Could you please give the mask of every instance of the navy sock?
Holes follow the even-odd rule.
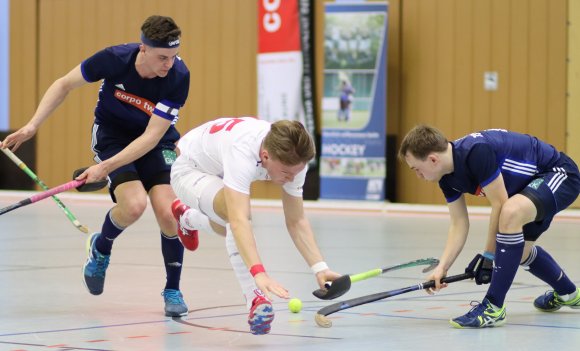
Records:
[[[101,235],[96,239],[95,246],[100,253],[104,255],[110,255],[113,246],[113,242],[122,232],[126,228],[122,228],[113,221],[111,217],[111,209],[107,214],[101,230]]]
[[[576,285],[570,280],[562,269],[549,253],[539,246],[534,246],[531,251],[530,255],[522,265],[526,269],[535,276],[550,285],[555,290],[558,295],[566,295],[576,291]]]
[[[490,286],[487,293],[486,298],[493,304],[501,308],[504,304],[506,295],[515,277],[524,249],[524,240],[523,233],[511,234],[506,234],[498,233],[496,237],[496,249],[494,265],[494,269]]]
[[[162,251],[167,278],[165,289],[172,289],[179,290],[179,284],[181,275],[184,252],[184,248],[177,236],[171,238],[166,236],[164,233],[161,233],[161,243]]]

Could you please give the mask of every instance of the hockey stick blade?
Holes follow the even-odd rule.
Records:
[[[326,284],[326,289],[318,289],[313,291],[313,295],[318,298],[324,300],[331,300],[340,297],[350,290],[352,283],[364,280],[390,271],[424,265],[429,265],[421,271],[424,273],[429,272],[439,264],[439,260],[435,258],[423,258],[389,267],[375,269],[352,275],[345,275],[338,278],[333,281]]]
[[[107,185],[107,180],[105,179],[100,181],[88,183],[84,183],[76,188],[77,191],[82,192],[91,192],[99,190],[103,188]],[[73,180],[85,171],[89,167],[85,167],[78,169],[73,172]]]
[[[429,281],[406,287],[364,296],[332,304],[321,309],[315,314],[315,323],[321,327],[328,328],[332,327],[332,321],[326,317],[337,312],[380,300],[414,291],[432,288],[436,285],[434,280]],[[450,283],[473,278],[475,276],[470,272],[462,274],[446,277],[441,280],[442,283]]]

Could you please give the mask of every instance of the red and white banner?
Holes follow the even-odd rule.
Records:
[[[270,121],[283,119],[298,120],[305,124],[304,109],[302,97],[303,59],[301,48],[300,23],[298,0],[259,0],[259,39],[257,63],[258,81],[258,118]]]

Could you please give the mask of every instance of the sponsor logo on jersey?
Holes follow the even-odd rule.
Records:
[[[537,190],[544,181],[544,179],[542,178],[538,178],[536,179],[535,179],[531,182],[528,185],[528,187],[532,188],[536,190]]]
[[[148,100],[132,94],[126,92],[118,89],[116,89],[114,93],[115,98],[119,100],[135,107],[147,114],[147,115],[151,116],[155,108],[155,104]]]

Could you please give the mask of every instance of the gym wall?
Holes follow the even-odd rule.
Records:
[[[580,160],[579,142],[572,140],[571,136],[580,134],[580,124],[569,112],[580,113],[579,75],[570,73],[566,58],[574,55],[580,60],[578,45],[568,45],[568,34],[578,33],[576,21],[567,27],[568,19],[580,20],[571,11],[573,0],[564,0],[390,0],[389,7],[388,118],[388,134],[398,140],[417,123],[432,123],[453,139],[473,131],[486,128],[505,128],[533,134],[550,142]],[[98,50],[111,45],[139,40],[139,26],[148,15],[157,14],[172,16],[183,30],[181,55],[191,71],[190,95],[177,127],[182,133],[203,122],[221,116],[255,115],[256,111],[257,0],[127,0],[123,1],[59,0],[12,0],[10,4],[11,32],[11,129],[17,129],[30,119],[42,95],[51,83]],[[44,125],[37,138],[37,172],[50,186],[67,181],[72,169],[93,163],[90,148],[90,133],[99,84],[91,84],[75,91]],[[437,186],[419,181],[405,165],[399,164],[396,171],[397,201],[415,203],[445,203]],[[324,5],[322,1],[315,1],[315,47],[322,48]],[[484,91],[483,74],[487,71],[499,72],[499,87],[497,91]],[[260,184],[254,188],[254,197],[275,198],[280,195],[271,186]],[[318,101],[322,90],[322,50],[317,50],[315,60]],[[566,99],[567,90],[574,87],[577,94]],[[470,204],[486,204],[475,198]]]

